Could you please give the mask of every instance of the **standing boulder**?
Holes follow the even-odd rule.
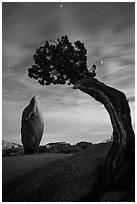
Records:
[[[24,110],[22,116],[21,134],[21,140],[24,147],[24,154],[30,154],[38,152],[40,142],[43,134],[44,126],[43,118],[42,113],[40,109],[39,100],[37,95],[35,95],[31,100],[29,104]]]

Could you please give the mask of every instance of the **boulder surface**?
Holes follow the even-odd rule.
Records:
[[[40,142],[42,138],[44,127],[44,125],[42,113],[40,109],[39,100],[37,95],[35,95],[31,100],[29,104],[24,110],[22,115],[21,134],[21,140],[24,147],[24,154],[30,154],[38,152]]]

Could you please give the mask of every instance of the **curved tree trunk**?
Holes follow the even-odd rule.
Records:
[[[135,178],[134,171],[135,159],[134,161],[135,151],[135,137],[134,132],[132,128],[131,122],[130,109],[126,97],[124,93],[113,88],[108,86],[94,78],[88,78],[81,80],[78,84],[73,87],[75,89],[79,89],[83,92],[91,96],[104,105],[110,116],[111,121],[113,129],[113,141],[111,146],[105,159],[103,170],[103,180],[104,178],[105,189],[119,189],[126,188],[128,184],[129,190],[133,187],[133,183]]]

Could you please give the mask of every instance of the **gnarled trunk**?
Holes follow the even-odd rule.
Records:
[[[105,187],[105,189],[121,189],[126,188],[128,184],[129,190],[133,187],[133,183],[135,178],[134,171],[134,167],[135,163],[134,158],[135,150],[134,152],[135,138],[134,131],[133,131],[131,123],[130,109],[128,103],[128,102],[124,93],[113,88],[108,86],[94,78],[88,78],[81,80],[78,84],[73,87],[75,89],[79,89],[83,92],[91,96],[104,105],[110,116],[111,121],[113,129],[113,141],[105,160],[103,168],[103,176]]]

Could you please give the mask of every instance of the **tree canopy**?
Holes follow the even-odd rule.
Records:
[[[61,37],[61,39],[58,39],[57,42],[53,42],[51,43],[47,41],[44,45],[37,48],[35,53],[33,57],[35,63],[32,67],[28,69],[28,76],[38,81],[41,85],[45,85],[54,84],[54,85],[59,84],[63,85],[66,84],[70,85],[71,84],[75,84],[80,80],[86,77],[93,77],[95,76],[95,72],[90,72],[87,67],[87,51],[84,45],[84,44],[79,41],[75,41],[73,45],[69,40],[67,35]]]

